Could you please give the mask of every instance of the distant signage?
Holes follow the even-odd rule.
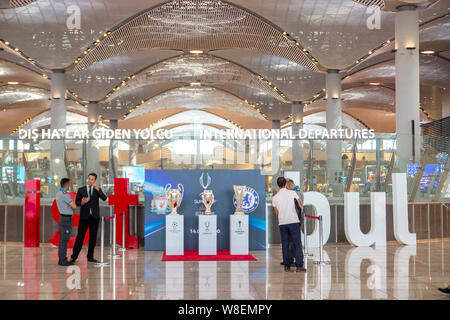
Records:
[[[247,139],[254,140],[276,140],[309,139],[318,139],[322,140],[335,139],[371,139],[375,138],[375,133],[373,129],[332,129],[328,130],[324,128],[322,129],[300,129],[294,134],[291,130],[269,129],[251,129],[243,130],[239,129],[209,130],[200,130],[198,137],[203,140],[243,140]],[[119,139],[164,140],[176,138],[172,130],[146,128],[148,129],[115,129],[98,128],[90,132],[86,130],[46,129],[20,129],[18,134],[20,139],[30,139],[35,140],[39,139],[48,140],[73,139]]]

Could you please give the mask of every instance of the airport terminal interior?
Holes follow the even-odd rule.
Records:
[[[450,299],[450,0],[0,0],[0,300],[256,300],[385,299],[389,300]],[[274,197],[280,192],[278,177],[291,179],[303,201],[300,237],[305,270],[283,268],[282,240]],[[72,255],[81,223],[93,220],[75,264],[59,266],[58,249],[66,237],[61,230],[65,215],[56,199],[67,195],[76,205],[67,242],[67,259]],[[94,213],[90,208],[84,221],[81,196],[89,201],[98,187],[106,196]],[[88,259],[88,237],[98,225],[94,255]],[[62,178],[71,179],[67,191],[61,183]],[[95,188],[90,186],[91,173],[95,173]]]

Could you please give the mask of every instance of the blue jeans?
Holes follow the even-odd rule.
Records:
[[[301,240],[300,231],[300,223],[293,223],[291,224],[279,225],[280,230],[282,246],[283,264],[286,266],[290,266],[289,242],[292,241],[293,251],[294,249],[295,265],[298,267],[303,267],[303,256]]]

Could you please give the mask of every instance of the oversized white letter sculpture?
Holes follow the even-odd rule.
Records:
[[[359,192],[344,192],[344,225],[346,238],[353,246],[366,246],[379,245],[383,246],[386,245],[386,196],[384,192],[371,192],[371,226],[370,231],[366,234],[362,234],[360,227],[360,217]]]
[[[326,197],[322,194],[318,192],[305,192],[304,195],[304,201],[303,205],[310,205],[314,207],[316,212],[317,212],[317,216],[322,215],[323,227],[323,245],[327,244],[330,234],[331,222],[330,207],[329,203]],[[320,247],[319,240],[318,220],[315,220],[314,231],[307,237],[308,247]],[[305,224],[307,219],[309,219],[305,217]],[[303,229],[302,234],[303,236]]]
[[[408,227],[408,211],[407,188],[407,182],[405,173],[392,173],[392,187],[393,209],[393,221],[394,235],[396,240],[401,243],[407,245],[416,245],[416,233],[410,233]]]

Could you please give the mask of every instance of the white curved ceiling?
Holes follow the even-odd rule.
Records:
[[[5,110],[0,119],[3,134],[7,134],[26,119],[34,117],[49,107],[50,69],[67,68],[67,88],[81,104],[100,100],[103,119],[124,119],[130,125],[138,120],[137,114],[150,121],[192,108],[204,108],[221,117],[232,119],[244,127],[271,127],[265,118],[286,120],[291,111],[290,101],[311,101],[317,93],[319,98],[307,107],[306,112],[321,112],[325,106],[320,92],[325,85],[324,68],[350,69],[343,71],[343,108],[349,115],[380,132],[392,129],[392,116],[395,111],[395,70],[393,46],[394,28],[394,13],[381,11],[381,29],[367,29],[368,7],[351,0],[227,0],[181,0],[173,1],[149,0],[67,0],[61,1],[39,0],[15,9],[0,9],[0,57],[0,109]],[[433,56],[421,56],[421,106],[438,119],[442,92],[450,86],[450,23],[448,1],[441,0],[428,9],[420,10],[420,49],[437,51]],[[80,29],[70,29],[71,17],[77,13],[80,8]],[[87,109],[67,99],[71,111],[85,113]],[[189,49],[204,49],[204,55],[189,55]],[[197,80],[206,86],[200,88],[184,86]],[[373,54],[355,66],[355,61],[373,50]],[[127,46],[127,50],[118,49],[122,44]],[[310,66],[311,58],[319,60]],[[80,56],[82,62],[72,64]]]
[[[182,126],[171,129],[174,133],[189,132],[185,130],[188,127],[194,125],[196,126],[196,130],[201,129],[211,129],[204,124],[212,124],[226,128],[231,129],[238,129],[238,127],[234,125],[220,117],[202,110],[189,110],[171,116],[163,120],[151,127],[151,128],[155,130],[157,129],[175,125],[182,124]]]
[[[149,112],[152,112],[164,109],[172,109],[181,107],[189,109],[202,109],[217,108],[237,112],[245,116],[254,117],[258,119],[264,120],[261,114],[247,104],[241,99],[227,92],[211,87],[183,87],[170,90],[150,99],[134,111],[130,113],[126,119],[131,119],[142,115]],[[193,123],[196,119],[192,119]]]

